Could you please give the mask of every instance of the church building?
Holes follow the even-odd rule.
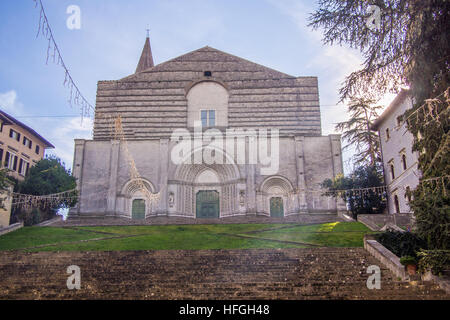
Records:
[[[340,135],[322,136],[318,84],[317,77],[294,77],[207,46],[154,66],[149,37],[147,37],[135,74],[119,80],[98,82],[93,140],[76,139],[73,170],[79,192],[79,204],[70,210],[69,218],[98,217],[117,217],[133,219],[150,219],[156,216],[181,217],[196,219],[225,218],[235,216],[270,216],[279,218],[302,214],[336,214],[345,208],[340,201],[323,195],[320,184],[324,179],[331,178],[343,172]]]

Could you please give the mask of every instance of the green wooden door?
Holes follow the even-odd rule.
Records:
[[[284,215],[283,199],[280,197],[272,197],[270,200],[270,213],[271,217],[283,217]]]
[[[132,203],[132,219],[145,219],[145,201],[142,199],[134,199]]]
[[[219,218],[219,193],[216,191],[211,191],[199,191],[196,196],[196,218]]]

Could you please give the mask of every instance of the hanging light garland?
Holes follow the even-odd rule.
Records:
[[[401,125],[405,123],[414,116],[416,117],[416,123],[420,123],[419,119],[420,114],[421,112],[426,122],[423,123],[423,127],[424,126],[431,122],[435,121],[440,122],[440,117],[444,112],[448,112],[449,107],[438,113],[438,104],[443,102],[439,99],[443,98],[448,105],[450,101],[450,86],[447,89],[435,98],[431,99],[426,99],[424,104],[408,115],[406,119],[402,120]]]
[[[64,71],[64,79],[63,86],[67,88],[70,92],[68,102],[71,107],[75,105],[80,108],[81,121],[85,117],[91,117],[95,109],[82,94],[73,79],[63,59],[59,48],[54,38],[52,30],[49,23],[41,0],[33,0],[35,3],[35,7],[39,8],[40,15],[39,20],[38,29],[36,37],[40,36],[44,38],[48,41],[46,57],[46,65],[50,61],[62,67]]]
[[[114,133],[114,138],[122,143],[123,149],[127,160],[126,160],[129,165],[130,169],[130,177],[134,184],[137,189],[144,193],[145,197],[149,200],[150,204],[156,202],[160,200],[160,192],[154,194],[149,191],[144,182],[136,166],[134,159],[129,151],[127,141],[125,138],[124,132],[122,124],[122,119],[120,115],[115,118],[114,125],[115,130]]]
[[[53,208],[58,206],[63,203],[69,204],[78,198],[78,194],[76,189],[72,189],[63,192],[51,194],[43,195],[34,195],[11,192],[7,195],[12,198],[11,206],[15,208],[28,209],[39,207],[44,209]]]

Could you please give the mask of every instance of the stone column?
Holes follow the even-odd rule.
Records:
[[[343,164],[341,148],[341,136],[336,134],[329,135],[331,150],[332,161],[333,171],[333,177],[339,174],[343,174]],[[339,197],[336,200],[336,209],[339,214],[347,211],[346,203]]]
[[[307,206],[306,197],[307,185],[306,187],[305,175],[304,168],[305,170],[304,159],[304,147],[303,149],[304,141],[304,136],[297,136],[294,138],[295,146],[296,165],[297,179],[297,191],[299,192],[298,197],[299,209],[298,207],[300,213],[307,213],[308,209]]]
[[[160,139],[160,148],[159,152],[160,156],[159,187],[160,196],[159,207],[157,211],[157,215],[167,215],[168,211],[167,207],[168,197],[168,176],[169,154],[169,139]]]
[[[69,215],[76,215],[80,213],[80,209],[82,200],[82,184],[83,180],[82,178],[84,158],[84,153],[86,140],[82,139],[75,139],[74,142],[75,143],[74,150],[74,157],[72,173],[76,180],[79,199],[77,204],[74,208],[70,209]]]
[[[116,215],[116,208],[117,186],[117,181],[119,161],[120,140],[111,140],[110,163],[110,169],[109,186],[107,200],[107,205],[106,214],[112,216]]]
[[[253,164],[250,164],[246,165],[246,182],[247,204],[247,214],[256,214],[256,189],[255,178],[256,166]]]

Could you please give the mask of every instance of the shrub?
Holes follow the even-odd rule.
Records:
[[[13,211],[14,221],[11,222],[16,222],[23,221],[25,226],[30,226],[35,225],[52,218],[56,216],[57,211],[49,209],[45,210],[42,210],[38,208],[27,209],[15,208]]]
[[[400,262],[401,264],[406,266],[409,265],[416,265],[417,263],[417,259],[415,257],[411,256],[404,256],[400,258]]]
[[[417,257],[417,252],[421,249],[426,249],[427,247],[426,241],[422,239],[415,234],[410,232],[403,232],[397,231],[389,230],[382,233],[376,235],[376,240],[399,257],[408,256],[415,258]]]
[[[323,192],[325,196],[340,197],[345,201],[354,218],[356,219],[358,214],[373,214],[382,213],[386,206],[386,196],[385,192],[378,192],[371,188],[380,187],[384,185],[382,172],[382,168],[379,166],[360,166],[353,171],[349,176],[345,177],[344,175],[340,174],[332,179],[326,179],[321,183],[321,187],[327,191]],[[352,189],[366,189],[362,191],[352,191]]]
[[[420,250],[418,253],[418,257],[420,258],[419,263],[419,272],[423,272],[430,271],[435,275],[441,275],[443,271],[450,270],[450,250]]]

